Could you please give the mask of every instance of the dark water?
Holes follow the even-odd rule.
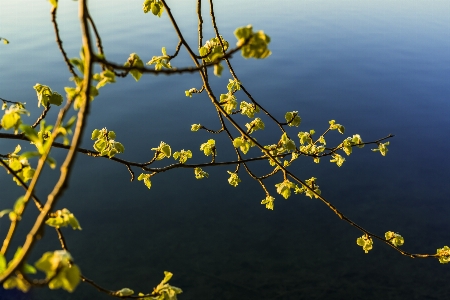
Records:
[[[239,55],[232,60],[240,78],[256,99],[281,120],[286,111],[298,110],[303,120],[299,130],[324,130],[331,118],[346,126],[346,136],[359,132],[366,142],[394,133],[387,157],[371,152],[368,147],[355,151],[340,169],[324,160],[318,165],[303,159],[292,168],[300,178],[317,177],[324,196],[356,222],[380,235],[389,230],[400,232],[405,239],[405,250],[416,253],[432,253],[450,242],[448,197],[450,88],[450,2],[446,1],[289,1],[263,4],[259,1],[217,1],[216,12],[219,27],[225,38],[233,42],[233,29],[250,23],[270,34],[272,55],[264,61],[243,60]],[[164,269],[174,273],[172,284],[183,289],[182,299],[447,299],[450,294],[448,283],[449,268],[432,259],[409,259],[376,242],[373,250],[367,256],[355,242],[360,233],[337,217],[320,202],[297,195],[286,201],[277,196],[274,211],[269,211],[259,204],[264,195],[257,183],[242,175],[242,183],[235,189],[226,182],[230,168],[209,169],[210,179],[197,181],[190,170],[179,170],[155,176],[150,192],[139,182],[131,182],[126,167],[104,160],[79,155],[68,191],[58,203],[76,214],[83,228],[80,233],[64,229],[70,250],[85,276],[110,289],[129,287],[137,291],[150,291],[162,279]],[[197,75],[145,77],[137,84],[129,77],[104,88],[93,104],[88,129],[108,127],[126,147],[123,159],[146,162],[152,155],[150,149],[165,140],[174,150],[192,149],[196,163],[204,160],[198,146],[211,137],[205,132],[190,133],[190,124],[200,123],[212,128],[219,128],[214,110],[205,95],[184,98],[184,90],[201,85]],[[0,46],[0,97],[27,102],[30,110],[36,115],[34,83],[46,84],[62,94],[70,76],[55,44],[46,1],[16,2],[0,0],[0,36],[8,38],[12,44]],[[178,42],[165,15],[160,19],[141,13],[141,1],[92,1],[92,14],[103,37],[107,57],[123,63],[131,52],[136,52],[147,61],[165,45],[170,53]],[[60,1],[59,18],[62,38],[70,57],[76,56],[80,47],[76,8],[78,2]],[[172,10],[188,40],[196,46],[195,1],[170,1]],[[86,284],[81,284],[73,294],[59,291],[34,290],[23,299],[108,299]],[[1,209],[10,206],[23,191],[12,187],[9,177],[2,174]],[[53,230],[48,230],[45,238],[35,250],[30,262],[36,261],[42,252],[59,249]],[[48,170],[37,191],[42,198],[49,192],[58,175]],[[223,92],[229,76],[224,74],[221,79],[210,78],[217,93]],[[2,154],[12,151],[16,143],[1,140]],[[256,138],[263,140],[272,134],[278,135],[275,127],[268,128]],[[191,65],[185,55],[171,63],[177,66]],[[8,222],[1,219],[0,234],[6,234]],[[82,146],[91,148],[90,134],[86,134]],[[227,148],[220,149],[218,159],[227,159]],[[18,295],[0,294],[3,299],[20,299]],[[211,23],[205,5],[205,27]],[[65,151],[55,151],[60,162]],[[25,223],[20,229],[24,234],[30,227]],[[213,37],[209,26],[204,37]],[[282,180],[268,181],[268,187]]]

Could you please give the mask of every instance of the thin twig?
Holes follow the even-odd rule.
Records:
[[[69,71],[74,77],[78,77],[78,76],[74,70],[72,65],[62,45],[62,41],[59,34],[59,30],[58,25],[56,19],[57,7],[53,6],[51,10],[51,20],[54,28],[56,39],[57,44],[59,48],[65,62],[68,67]]]

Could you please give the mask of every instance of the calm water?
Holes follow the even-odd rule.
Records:
[[[368,229],[381,235],[388,230],[400,232],[405,238],[405,250],[418,253],[434,253],[437,248],[450,243],[449,163],[450,67],[450,2],[446,1],[288,1],[261,5],[261,1],[217,1],[216,12],[219,27],[225,38],[234,43],[233,29],[250,23],[257,29],[264,29],[271,37],[272,56],[262,61],[243,60],[238,54],[233,60],[239,76],[255,98],[279,118],[287,111],[298,110],[303,120],[300,130],[326,130],[328,120],[333,119],[346,126],[346,136],[359,132],[366,142],[394,133],[388,155],[384,158],[366,148],[356,151],[340,169],[324,160],[318,165],[304,159],[292,168],[302,178],[317,177],[324,195],[348,216]],[[150,291],[162,278],[164,269],[174,273],[172,284],[183,289],[182,299],[446,299],[450,294],[448,283],[449,267],[432,260],[411,260],[376,242],[373,250],[367,256],[355,242],[360,233],[341,221],[320,202],[296,195],[286,201],[277,196],[274,212],[259,204],[264,196],[258,185],[244,175],[237,189],[227,184],[227,168],[209,169],[210,179],[197,181],[189,169],[157,175],[149,192],[141,182],[131,182],[126,168],[103,159],[78,156],[69,189],[59,203],[76,214],[83,228],[82,232],[65,231],[70,250],[84,275],[111,289],[129,287],[137,291]],[[126,146],[125,159],[145,162],[152,154],[150,150],[164,140],[175,149],[193,149],[194,161],[204,161],[198,145],[211,137],[204,132],[190,133],[190,124],[200,123],[212,128],[219,126],[209,100],[202,95],[188,99],[183,91],[201,83],[197,75],[144,77],[137,85],[131,77],[104,88],[93,104],[88,129],[107,127],[116,131],[117,139]],[[46,84],[62,94],[70,76],[55,44],[47,1],[0,1],[0,36],[8,38],[12,44],[0,46],[0,97],[27,102],[30,110],[36,115],[34,83]],[[137,52],[145,61],[160,53],[161,45],[174,50],[177,40],[165,15],[160,19],[141,13],[141,1],[91,1],[93,16],[103,37],[108,58],[123,63],[131,52]],[[80,47],[76,8],[78,2],[60,1],[59,21],[64,45],[70,57],[77,56]],[[168,1],[188,41],[196,45],[195,1]],[[73,294],[58,291],[34,290],[22,299],[110,299],[82,283]],[[12,187],[10,179],[2,172],[1,209],[10,206],[23,191]],[[48,230],[46,238],[39,244],[29,262],[35,261],[43,251],[55,250],[59,247],[52,230]],[[57,178],[55,172],[47,171],[37,190],[42,198]],[[224,91],[229,75],[210,79],[218,94]],[[16,143],[1,140],[2,154],[12,151]],[[263,134],[255,135],[260,140],[277,133],[276,128],[267,128]],[[172,62],[176,66],[191,65],[186,55]],[[9,222],[1,219],[0,234],[5,234]],[[82,146],[91,149],[90,133],[86,135]],[[228,159],[226,148],[220,149],[218,159]],[[3,299],[20,299],[18,295],[0,294]],[[210,24],[205,2],[205,26]],[[24,222],[20,231],[26,233],[30,226]],[[64,151],[54,151],[60,162]],[[213,37],[209,27],[204,37]]]

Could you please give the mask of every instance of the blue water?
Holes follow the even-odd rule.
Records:
[[[291,168],[301,178],[317,177],[324,196],[355,222],[380,235],[389,230],[401,233],[405,239],[404,250],[416,253],[435,253],[436,249],[450,243],[448,216],[450,129],[450,2],[446,1],[292,1],[265,3],[258,1],[219,1],[215,4],[218,26],[224,37],[234,44],[233,29],[249,24],[270,34],[272,55],[264,61],[246,60],[237,55],[233,59],[236,72],[253,96],[280,120],[286,111],[298,110],[303,120],[300,128],[291,130],[291,135],[314,128],[318,133],[327,128],[328,120],[335,119],[346,127],[345,137],[358,132],[366,142],[395,133],[386,158],[365,148],[355,150],[340,169],[324,160],[318,165],[305,158]],[[449,268],[433,259],[410,259],[377,242],[367,255],[354,243],[361,233],[336,217],[323,203],[301,196],[294,196],[287,200],[277,197],[274,212],[259,204],[264,195],[257,183],[241,173],[242,182],[236,189],[227,184],[227,168],[208,169],[210,179],[197,181],[190,170],[177,170],[156,176],[150,191],[140,182],[131,182],[125,167],[106,160],[78,155],[70,186],[57,206],[69,208],[80,220],[83,232],[64,230],[71,253],[85,276],[112,290],[126,287],[145,292],[157,285],[166,269],[174,273],[172,284],[183,289],[182,299],[446,299],[450,293],[448,282]],[[130,77],[102,89],[92,106],[88,130],[106,127],[114,131],[127,150],[121,157],[134,161],[147,161],[152,155],[151,149],[164,140],[175,150],[192,149],[195,163],[205,161],[197,147],[212,136],[204,132],[190,133],[190,124],[199,123],[212,128],[220,128],[214,109],[205,95],[184,98],[184,90],[201,85],[198,75],[146,76],[138,84]],[[32,86],[39,81],[62,94],[70,76],[55,43],[47,1],[22,2],[0,1],[0,34],[12,43],[0,46],[0,98],[26,102],[34,115],[40,113]],[[123,63],[131,52],[137,52],[146,62],[164,46],[172,53],[177,41],[166,14],[160,19],[141,13],[141,1],[91,1],[92,14],[102,35],[107,58]],[[61,1],[58,19],[65,48],[70,57],[76,57],[80,47],[77,2]],[[197,45],[195,1],[168,1],[188,41]],[[109,299],[86,284],[81,284],[72,295],[62,291],[33,290],[25,299]],[[4,172],[1,176],[1,209],[9,206],[24,192],[12,187],[10,179]],[[45,239],[39,243],[29,261],[34,262],[43,252],[59,249],[53,230],[47,230]],[[43,198],[56,180],[57,172],[47,170],[36,191]],[[265,131],[254,136],[261,141],[278,136],[277,129],[267,121]],[[225,71],[222,79],[210,78],[217,94],[224,92],[229,76]],[[213,37],[207,7],[204,2],[205,38]],[[0,140],[2,155],[13,150],[17,142]],[[171,64],[186,67],[191,64],[185,54]],[[217,159],[224,160],[233,157],[226,153],[232,150],[223,146]],[[0,219],[0,234],[6,234],[8,221]],[[83,140],[83,147],[92,148],[88,132]],[[55,151],[54,155],[61,163],[65,151]],[[27,233],[30,225],[24,222],[18,233]],[[336,134],[328,142],[337,142],[343,137]],[[269,188],[282,179],[268,181]],[[264,167],[255,167],[262,175]]]

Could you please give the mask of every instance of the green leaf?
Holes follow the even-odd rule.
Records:
[[[1,124],[4,129],[7,130],[15,126],[16,123],[20,120],[20,116],[17,114],[7,114],[5,115],[4,115],[1,121]]]
[[[22,165],[20,161],[16,159],[10,159],[9,165],[12,170],[14,171],[18,171],[22,169]]]
[[[283,147],[285,151],[292,151],[296,150],[295,142],[288,137],[287,134],[288,133],[284,133],[281,138],[280,141],[280,142]]]
[[[22,125],[21,124],[20,128],[28,139],[32,142],[36,144],[42,144],[42,142],[39,137],[35,129],[28,125],[24,125],[26,124]]]
[[[398,247],[403,245],[404,243],[404,239],[400,234],[392,232],[393,231],[389,231],[385,233],[385,236],[386,240],[387,240],[395,246]]]
[[[192,124],[191,127],[191,131],[195,131],[194,132],[199,130],[202,126],[199,124]]]
[[[297,110],[292,112],[287,112],[285,115],[286,122],[287,122],[289,126],[294,126],[298,127],[300,125],[301,121],[300,115],[299,117]]]
[[[243,115],[245,115],[250,118],[254,118],[254,114],[259,112],[260,111],[259,107],[254,104],[245,102],[246,101],[242,101],[240,104],[240,108],[242,116]]]
[[[126,296],[130,296],[134,294],[134,291],[128,288],[124,288],[114,293],[115,295],[123,297]]]
[[[79,222],[76,217],[72,214],[70,214],[69,217],[69,224],[72,228],[74,230],[82,230],[81,226],[80,226]]]
[[[247,25],[249,26],[237,28],[234,33],[237,39],[237,46],[241,46],[248,40],[247,44],[242,47],[242,51],[241,53],[244,58],[251,58],[262,59],[268,57],[272,52],[268,49],[268,45],[270,42],[270,37],[260,30],[260,31],[254,33],[251,25]]]
[[[100,135],[100,130],[96,129],[92,132],[91,139],[92,140],[96,140]]]
[[[149,190],[151,187],[151,183],[150,178],[151,176],[152,175],[143,173],[139,175],[138,180],[140,181],[144,181],[144,183],[147,187]]]
[[[5,39],[7,38],[1,38],[0,36],[0,40],[3,40],[4,45],[5,44],[9,44],[9,40]]]
[[[236,109],[237,105],[237,101],[235,96],[233,94],[229,93],[225,94],[221,94],[220,97],[220,104],[226,112],[227,114],[231,114],[234,109]]]
[[[332,155],[332,160],[331,158],[330,162],[335,162],[339,168],[340,167],[341,167],[345,161],[345,158],[340,155],[336,153],[335,153],[333,154]]]
[[[5,215],[10,213],[12,210],[10,209],[5,209],[1,211],[0,212],[0,218],[1,218]]]
[[[123,144],[122,144],[119,142],[115,142],[114,146],[116,151],[119,153],[123,153],[125,149],[124,148]]]
[[[78,58],[72,58],[68,61],[78,69],[80,73],[84,73],[84,61]]]
[[[151,187],[151,182],[149,178],[145,178],[144,181],[144,183],[149,190]]]
[[[161,160],[167,157],[168,159],[171,155],[171,147],[167,144],[165,142],[161,141],[160,145],[156,148],[152,148],[151,150],[155,150],[157,155],[156,161],[157,160]]]
[[[45,221],[46,224],[52,227],[58,228],[62,227],[65,223],[65,220],[61,217],[57,217],[53,218],[50,218]]]
[[[42,257],[35,263],[35,267],[39,270],[45,272],[47,277],[49,277],[53,275],[57,268],[59,264],[59,262],[50,261],[54,254],[52,253],[54,252],[47,252],[42,255]]]
[[[202,169],[198,167],[194,169],[194,172],[196,179],[202,179],[206,177],[206,178],[209,177],[209,174],[202,170]]]
[[[371,237],[367,235],[363,235],[362,237],[358,238],[357,239],[356,244],[362,247],[366,254],[373,248],[373,241]]]
[[[148,13],[151,9],[151,4],[156,0],[145,0],[143,4],[143,9],[144,13]]]
[[[49,106],[48,105],[49,100],[52,94],[52,92],[49,86],[39,84],[38,82],[35,86],[32,87],[36,90],[36,91],[38,99],[38,107],[40,107],[41,103],[45,107]]]
[[[238,182],[242,182],[241,181],[237,174],[229,171],[227,171],[230,176],[228,180],[229,184],[235,187],[240,183]]]
[[[220,63],[214,65],[214,75],[218,77],[221,77],[223,69],[224,69],[223,65]]]
[[[64,280],[63,278],[63,283],[62,287],[69,292],[73,292],[77,286],[80,282],[81,278],[80,277],[81,273],[80,270],[77,265],[71,265],[73,266],[64,269],[65,275]]]
[[[447,246],[445,246],[442,248],[437,249],[437,253],[436,254],[438,257],[439,261],[441,264],[445,264],[450,262],[450,248]]]
[[[59,106],[63,103],[63,98],[59,93],[55,92],[53,92],[49,99],[49,103],[52,104]]]
[[[178,158],[179,160],[179,162],[183,164],[184,163],[188,160],[186,159],[192,158],[192,152],[189,150],[185,151],[184,149],[179,152],[178,151],[173,154],[173,158],[177,160]]]
[[[104,150],[107,144],[105,140],[97,140],[94,144],[94,146],[93,146],[96,151],[101,152]]]
[[[274,202],[275,198],[270,196],[267,196],[266,198],[261,201],[261,204],[265,205],[267,209],[272,210],[274,209]]]
[[[14,152],[12,153],[14,154],[18,154],[21,150],[21,146],[19,145],[18,144],[15,148]]]
[[[277,193],[281,195],[286,199],[287,199],[290,197],[291,193],[291,189],[295,188],[297,186],[288,180],[284,180],[283,182],[275,185],[277,188]]]
[[[36,274],[37,272],[36,268],[31,265],[30,265],[26,263],[24,265],[23,263],[22,272],[23,272],[27,274]]]
[[[1,121],[1,126],[6,130],[13,128],[15,129],[15,133],[17,133],[17,131],[22,122],[21,119],[21,114],[25,114],[29,115],[29,112],[24,108],[23,104],[19,103],[17,103],[12,105],[7,109],[5,111]]]
[[[30,285],[23,279],[19,278],[15,276],[12,276],[5,280],[5,281],[3,284],[3,288],[6,289],[11,289],[16,288],[20,290],[25,293],[29,291]]]
[[[201,143],[200,150],[203,151],[206,156],[212,155],[216,156],[217,155],[215,147],[215,140],[211,139],[208,140],[208,141],[202,144]]]
[[[126,67],[137,67],[141,68],[144,67],[144,63],[136,53],[132,53],[125,64],[123,65]],[[139,81],[143,73],[141,71],[137,70],[131,70],[130,73],[135,80],[135,81]]]
[[[252,122],[245,124],[245,125],[247,129],[247,133],[251,134],[252,133],[257,130],[261,129],[262,131],[265,127],[265,125],[263,122],[260,118],[255,118]]]

